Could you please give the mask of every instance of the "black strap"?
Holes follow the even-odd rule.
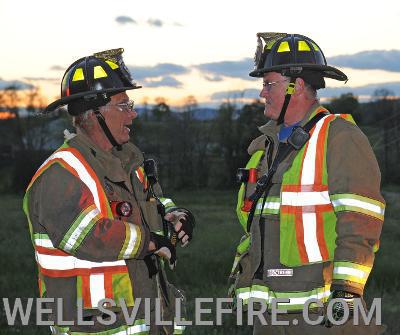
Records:
[[[104,117],[100,112],[98,107],[96,107],[95,109],[94,107],[94,112],[98,121],[108,140],[109,140],[113,147],[117,147],[115,148],[119,151],[121,151],[122,148],[120,144],[118,144],[118,143],[113,136],[106,123]]]
[[[283,123],[287,108],[289,104],[291,97],[295,90],[295,85],[296,77],[291,77],[290,80],[290,82],[287,88],[284,102],[282,107],[281,112],[278,118],[277,123],[279,125]]]
[[[272,178],[281,162],[293,151],[298,151],[306,144],[310,137],[309,132],[316,124],[320,120],[324,117],[330,114],[325,112],[318,113],[312,118],[302,127],[294,127],[291,134],[288,139],[288,143],[279,142],[277,152],[275,158],[269,170],[262,176],[258,179],[255,192],[249,197],[252,202],[252,206],[248,216],[247,227],[247,231],[249,232],[254,215],[258,200],[262,197],[264,193],[268,194],[269,190],[272,185]]]

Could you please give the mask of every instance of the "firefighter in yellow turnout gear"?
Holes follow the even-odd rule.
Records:
[[[65,143],[46,160],[35,174],[27,189],[24,201],[24,209],[27,216],[38,268],[40,296],[48,298],[62,298],[62,305],[48,304],[52,311],[49,319],[56,322],[51,328],[52,334],[181,334],[184,327],[174,324],[162,327],[155,324],[155,298],[161,298],[161,319],[173,321],[175,298],[185,299],[182,293],[167,281],[163,266],[164,262],[174,268],[176,261],[176,252],[164,224],[173,227],[168,231],[183,244],[190,242],[195,218],[185,209],[176,207],[172,200],[162,197],[161,189],[154,177],[154,168],[148,173],[149,160],[145,160],[140,150],[130,142],[130,127],[137,114],[125,91],[140,88],[132,80],[131,76],[122,59],[122,49],[114,49],[79,59],[68,68],[64,75],[61,86],[61,98],[48,106],[44,112],[53,112],[58,106],[67,105],[69,114],[73,116],[77,134],[66,133]],[[116,322],[100,322],[98,317],[111,321],[103,311],[97,308],[101,299],[112,299],[102,307],[115,312]],[[142,299],[134,322],[129,325],[122,311],[123,304],[131,314],[138,298]],[[145,298],[151,298],[149,308],[150,325],[145,323]],[[59,324],[59,320],[73,321],[73,325]],[[79,310],[83,311],[80,323],[78,317]]]
[[[281,33],[259,33],[254,69],[249,76],[263,77],[263,88],[259,96],[265,100],[264,114],[271,120],[260,128],[261,135],[250,144],[248,152],[251,157],[245,169],[240,169],[241,186],[238,197],[237,214],[245,233],[238,247],[231,275],[234,282],[229,292],[246,305],[252,298],[262,300],[268,308],[264,315],[268,325],[263,325],[256,317],[252,334],[379,334],[384,330],[384,326],[370,325],[353,326],[352,318],[342,325],[332,325],[325,310],[315,304],[310,305],[309,313],[312,320],[326,314],[319,325],[308,325],[301,313],[308,299],[318,299],[326,307],[332,298],[343,298],[352,315],[355,297],[362,299],[365,285],[372,268],[383,223],[385,203],[380,191],[380,170],[367,138],[354,123],[350,115],[333,115],[318,103],[316,91],[325,87],[325,77],[343,81],[347,80],[346,75],[337,69],[327,65],[324,55],[317,44],[306,36]],[[278,311],[287,310],[285,314],[279,315],[278,320],[288,321],[289,325],[271,325],[272,302],[278,298],[288,300],[276,305]],[[343,304],[333,304],[333,315],[340,321]]]

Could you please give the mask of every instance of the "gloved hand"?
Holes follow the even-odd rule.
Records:
[[[168,238],[157,234],[151,231],[150,236],[150,241],[154,243],[155,247],[154,255],[155,254],[170,261],[169,262],[169,268],[174,269],[176,265],[177,260],[176,255],[176,250],[174,246]]]
[[[185,208],[179,208],[174,211],[166,214],[164,219],[172,223],[177,234],[182,247],[185,247],[193,237],[193,229],[195,225],[195,220],[193,214]]]
[[[325,310],[324,318],[321,324],[329,328],[333,326],[332,322],[328,319],[327,310],[329,302],[333,299],[340,299],[343,301],[338,301],[334,303],[331,307],[332,311],[332,318],[336,321],[340,321],[344,316],[344,308],[343,304],[347,304],[349,311],[349,315],[348,319],[352,318],[354,314],[354,298],[360,298],[360,296],[356,294],[344,291],[333,291],[328,299]]]

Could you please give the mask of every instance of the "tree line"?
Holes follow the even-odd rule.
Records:
[[[147,158],[155,158],[158,163],[160,180],[165,189],[187,189],[202,188],[223,189],[236,187],[235,179],[237,168],[245,165],[248,159],[247,148],[252,139],[261,134],[257,128],[268,121],[263,114],[264,105],[259,99],[244,105],[235,104],[235,101],[226,101],[218,107],[214,119],[196,118],[198,107],[195,97],[189,96],[179,112],[175,111],[166,103],[165,99],[159,98],[155,105],[142,107],[140,117],[134,120],[132,141],[143,150]],[[0,113],[6,111],[14,116],[0,121],[0,130],[2,134],[0,149],[0,192],[19,192],[24,190],[32,175],[48,155],[62,143],[64,128],[72,130],[68,114],[60,112],[49,116],[38,116],[43,107],[43,98],[37,88],[27,92],[24,100],[26,104],[24,117],[21,116],[21,99],[13,87],[0,91]],[[360,103],[358,98],[349,93],[333,99],[326,106],[332,113],[350,113],[368,137],[377,157],[382,173],[383,184],[400,184],[400,172],[397,168],[400,158],[400,100],[391,98],[391,92],[385,90],[375,91],[373,99],[366,103]]]

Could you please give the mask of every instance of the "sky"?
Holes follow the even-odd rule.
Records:
[[[216,105],[228,99],[256,98],[261,87],[261,79],[248,78],[248,73],[252,71],[257,32],[282,32],[303,34],[311,38],[321,47],[329,64],[339,67],[350,79],[346,84],[332,80],[327,80],[328,89],[319,91],[320,97],[330,97],[350,91],[363,98],[367,98],[378,88],[385,87],[400,97],[400,0],[371,1],[325,0],[282,1],[254,0],[241,1],[213,0],[192,1],[174,0],[118,0],[110,1],[98,0],[40,1],[0,0],[1,61],[0,66],[0,90],[16,82],[21,90],[40,85],[42,95],[47,97],[49,103],[59,96],[61,78],[67,67],[77,59],[103,50],[121,47],[125,49],[124,59],[134,78],[144,88],[128,93],[135,101],[153,103],[157,97],[164,97],[169,105],[181,106],[189,95],[194,95],[199,103],[205,105]]]

